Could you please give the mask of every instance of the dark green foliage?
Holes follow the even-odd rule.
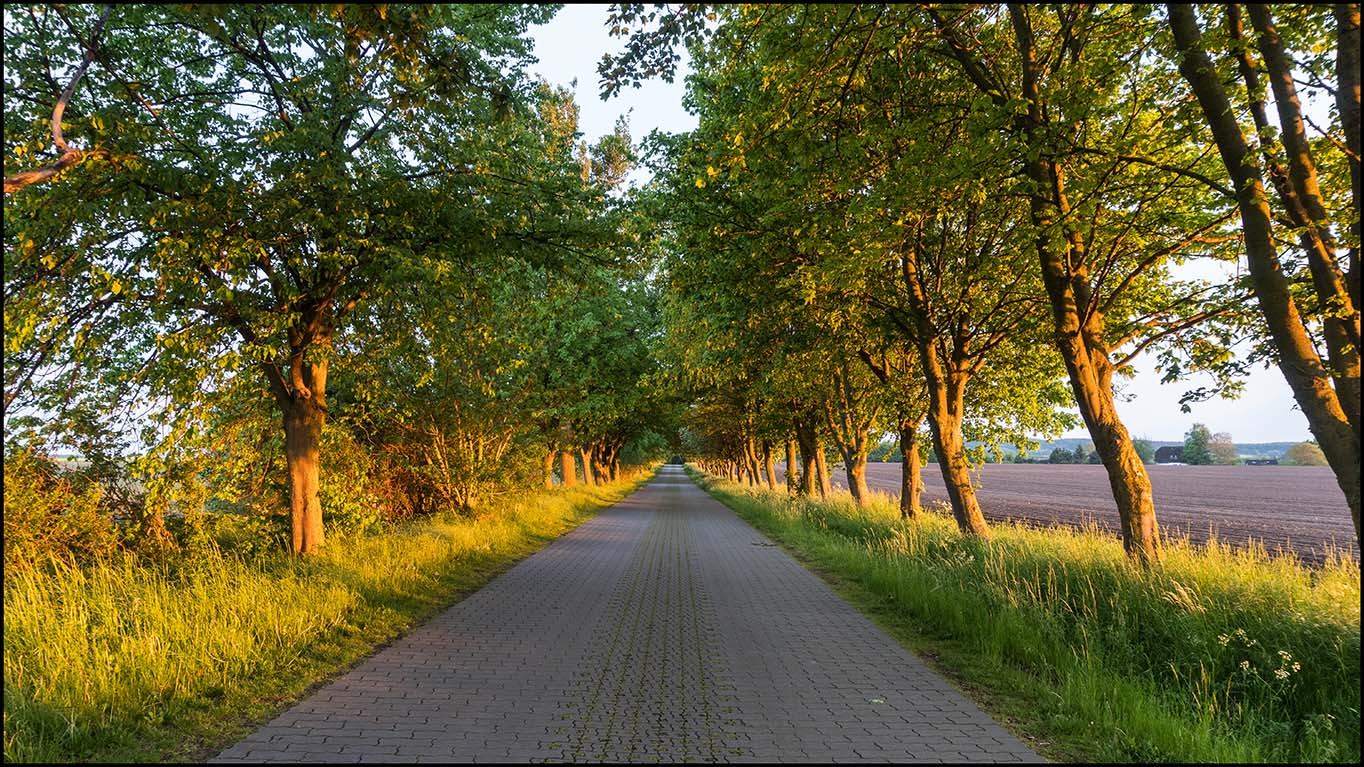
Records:
[[[1183,451],[1183,463],[1191,465],[1209,465],[1215,463],[1215,457],[1210,447],[1212,435],[1209,429],[1203,424],[1195,423],[1186,434]]]

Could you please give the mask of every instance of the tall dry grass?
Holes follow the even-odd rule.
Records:
[[[846,494],[824,501],[802,500],[706,478],[709,491],[750,522],[860,590],[881,620],[919,641],[952,644],[960,674],[983,689],[1001,689],[1023,702],[1015,708],[1045,737],[1069,741],[1074,755],[1111,761],[1358,761],[1360,750],[1360,567],[1348,554],[1332,553],[1323,567],[1310,567],[1289,557],[1270,557],[1265,551],[1168,539],[1162,564],[1149,572],[1128,562],[1116,537],[1102,531],[995,524],[992,542],[963,537],[945,512],[906,522],[888,497],[860,509]]]
[[[57,561],[13,573],[4,584],[4,761],[134,760],[195,757],[194,744],[209,746],[243,726],[243,715],[265,716],[317,680],[466,592],[634,489],[639,479],[624,479],[609,486],[545,492],[509,499],[474,517],[448,515],[405,525],[385,534],[332,542],[319,557],[304,560],[283,556],[246,559],[208,546],[196,551],[192,561],[158,567],[124,554],[83,567]]]

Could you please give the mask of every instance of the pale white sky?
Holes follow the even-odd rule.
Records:
[[[695,129],[698,119],[681,108],[685,74],[690,71],[685,51],[678,75],[672,84],[656,79],[645,82],[639,89],[627,88],[608,102],[601,101],[596,66],[605,52],[618,52],[624,47],[620,38],[610,38],[606,24],[608,5],[566,5],[549,24],[531,29],[539,64],[531,68],[553,84],[566,86],[576,78],[574,93],[580,108],[580,129],[589,143],[612,131],[618,115],[629,112],[631,135],[638,140],[655,128],[669,133]],[[1143,357],[1137,361],[1138,376],[1123,385],[1126,393],[1136,396],[1131,402],[1118,402],[1119,413],[1134,436],[1158,440],[1179,440],[1195,421],[1203,423],[1214,432],[1229,432],[1237,442],[1299,441],[1311,438],[1306,422],[1278,368],[1257,369],[1247,378],[1245,393],[1237,400],[1217,399],[1193,405],[1190,414],[1180,412],[1179,397],[1199,381],[1162,385],[1154,369],[1154,357]],[[1086,437],[1083,429],[1063,436]],[[638,182],[646,178],[638,171],[631,179]]]

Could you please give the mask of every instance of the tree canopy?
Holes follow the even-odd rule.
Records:
[[[1264,361],[1282,369],[1359,523],[1358,6],[1323,7],[615,5],[608,23],[625,48],[600,62],[603,98],[653,77],[673,78],[684,45],[693,63],[684,101],[699,122],[690,132],[632,137],[628,121],[589,144],[569,90],[529,75],[529,27],[552,17],[554,7],[425,5],[181,6],[28,4],[5,9],[5,445],[77,450],[106,475],[133,472],[146,492],[131,501],[149,540],[163,540],[166,512],[201,507],[279,518],[287,508],[292,550],[308,554],[336,527],[447,508],[468,508],[516,486],[610,481],[622,463],[682,453],[714,471],[775,488],[781,463],[793,494],[828,494],[840,463],[854,499],[867,502],[866,460],[887,436],[899,441],[902,513],[917,516],[923,463],[932,453],[963,534],[988,538],[972,469],[1084,424],[1093,449],[1060,458],[1103,464],[1134,562],[1161,558],[1148,443],[1133,439],[1115,404],[1143,354],[1192,401],[1238,393],[1248,365]],[[1185,459],[1236,461],[1230,440],[1198,432]],[[645,186],[626,184],[639,166],[653,175]]]

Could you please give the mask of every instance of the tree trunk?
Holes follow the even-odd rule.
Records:
[[[574,487],[577,483],[574,458],[572,452],[566,451],[560,452],[560,468],[563,487]]]
[[[751,437],[745,437],[743,444],[743,458],[745,470],[747,477],[746,482],[751,486],[758,486],[760,483],[760,475],[759,464],[754,441]]]
[[[1167,13],[1180,57],[1179,68],[1199,102],[1237,194],[1248,264],[1261,312],[1265,317],[1281,370],[1333,470],[1349,505],[1358,539],[1360,530],[1360,434],[1353,429],[1299,312],[1273,242],[1272,219],[1261,173],[1245,142],[1228,97],[1201,42],[1201,36],[1191,7],[1169,4]]]
[[[964,390],[970,373],[963,360],[953,361],[945,358],[939,344],[945,341],[942,332],[931,321],[930,302],[919,268],[919,246],[918,242],[901,257],[901,275],[907,292],[909,313],[914,321],[914,341],[923,373],[928,400],[928,416],[935,449],[955,520],[963,533],[989,539],[990,533],[974,492],[965,455],[965,443],[962,431],[964,412]]]
[[[544,455],[542,462],[542,466],[544,477],[544,485],[546,489],[552,489],[555,487],[554,478],[554,464],[556,453],[552,450],[548,450]]]
[[[849,443],[836,437],[836,445],[844,461],[849,490],[858,505],[864,506],[870,503],[871,498],[865,477],[867,457],[868,430],[854,428],[856,432]]]
[[[816,441],[814,454],[820,493],[822,497],[828,497],[832,492],[830,475],[828,471],[824,446],[821,442]]]
[[[763,464],[767,486],[769,490],[775,490],[777,484],[773,457],[772,446],[770,442],[765,440],[762,444]]]
[[[866,455],[854,456],[853,460],[845,459],[845,467],[850,491],[858,505],[865,506],[869,504],[871,500],[870,492],[866,482],[866,466],[867,462]]]
[[[1333,382],[1341,406],[1357,437],[1360,430],[1360,310],[1346,286],[1346,278],[1336,261],[1337,245],[1319,185],[1317,169],[1308,141],[1291,65],[1271,16],[1270,6],[1252,5],[1248,8],[1268,71],[1281,127],[1282,144],[1288,160],[1290,191],[1285,197],[1290,218],[1299,229],[1302,248],[1306,254],[1319,304],[1335,308],[1322,317],[1323,334],[1333,374]]]
[[[1352,218],[1347,280],[1352,301],[1357,310],[1364,306],[1361,300],[1361,272],[1359,246],[1361,231],[1361,208],[1364,204],[1364,193],[1361,189],[1361,93],[1360,82],[1361,60],[1360,5],[1356,3],[1341,3],[1334,6],[1334,15],[1337,22],[1336,91],[1336,102],[1345,140],[1351,180],[1351,200],[1354,211]]]
[[[954,516],[961,531],[965,534],[988,539],[990,535],[989,527],[981,511],[973,488],[965,455],[965,442],[962,434],[963,408],[963,383],[946,380],[944,375],[928,376],[929,399],[928,415],[935,448]],[[936,354],[924,355],[921,350],[921,358],[927,366],[929,357],[936,359]]]
[[[918,445],[918,429],[922,416],[917,420],[901,421],[899,432],[902,457],[902,474],[900,504],[901,515],[910,520],[916,518],[922,513],[921,496],[923,488],[921,472],[921,464]]]
[[[584,484],[589,487],[593,487],[597,484],[593,469],[593,464],[592,451],[588,448],[580,448],[579,453],[584,479]]]
[[[799,486],[797,468],[797,453],[796,440],[791,439],[787,439],[785,444],[786,462],[785,471],[786,487],[789,494],[794,495],[798,494],[798,490]]]
[[[319,399],[323,390],[321,386],[315,386],[312,397],[302,398],[295,396],[283,419],[286,439],[285,453],[289,476],[292,552],[305,555],[315,553],[324,542],[322,511],[319,494],[320,456],[320,441],[325,418]]]
[[[1056,345],[1065,363],[1074,396],[1105,467],[1121,521],[1123,544],[1128,556],[1147,564],[1159,558],[1159,535],[1149,477],[1116,410],[1111,384],[1109,350],[1103,339],[1103,316],[1092,303],[1083,236],[1067,223],[1071,217],[1061,166],[1050,152],[1045,140],[1051,129],[1044,116],[1039,92],[1038,69],[1030,25],[1022,7],[1009,7],[1022,67],[1022,97],[1028,104],[1023,126],[1029,152],[1023,167],[1032,184],[1029,201],[1037,251],[1052,312]]]
[[[798,494],[805,497],[813,497],[817,491],[818,473],[815,456],[818,446],[813,427],[803,422],[796,422],[796,429],[797,438],[801,455],[801,469]]]

